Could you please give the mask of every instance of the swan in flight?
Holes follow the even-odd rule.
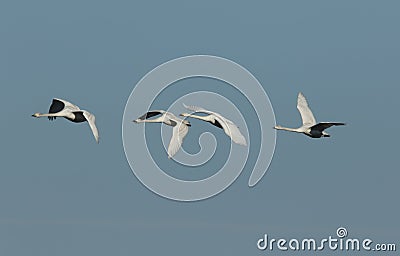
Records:
[[[308,136],[313,138],[330,137],[330,135],[324,131],[326,129],[332,126],[338,126],[345,125],[344,123],[330,122],[323,122],[317,123],[310,108],[309,107],[306,99],[302,93],[300,92],[298,95],[297,108],[301,115],[302,120],[303,124],[300,128],[289,128],[278,126],[273,127],[278,130],[284,130],[294,132],[302,133]]]
[[[188,106],[184,104],[183,104],[185,108],[193,112],[196,112],[208,114],[209,115],[203,116],[199,116],[191,114],[185,113],[180,114],[180,116],[187,117],[189,117],[199,119],[210,123],[224,130],[225,133],[231,138],[233,142],[238,144],[240,145],[247,146],[247,143],[245,138],[241,133],[238,127],[230,120],[222,116],[221,114],[214,112],[195,106]]]
[[[172,158],[178,151],[180,149],[184,139],[188,132],[189,128],[191,125],[189,121],[181,119],[177,117],[173,114],[169,112],[162,110],[151,110],[132,122],[139,123],[163,123],[169,126],[173,126],[173,133],[169,144],[167,154],[168,152],[168,158]],[[155,116],[160,116],[153,119],[148,119]]]
[[[82,110],[77,106],[65,100],[54,98],[50,107],[49,111],[50,112],[46,114],[36,113],[31,116],[38,118],[43,117],[48,117],[49,120],[53,120],[59,117],[63,117],[75,123],[79,123],[87,121],[91,129],[97,143],[99,142],[99,134],[97,128],[95,124],[95,116],[86,110]]]

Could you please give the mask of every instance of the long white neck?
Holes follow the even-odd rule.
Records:
[[[75,116],[72,112],[62,111],[61,112],[53,113],[46,113],[44,114],[40,113],[36,113],[31,116],[39,118],[42,117],[64,117],[72,120],[76,117]]]
[[[298,128],[291,128],[283,127],[278,125],[278,126],[273,127],[278,130],[283,130],[293,132],[297,132],[299,133],[304,132],[302,131]]]
[[[134,120],[134,122],[139,123],[160,123],[164,121],[159,118],[156,119],[146,119],[142,120],[140,119]]]
[[[57,114],[59,113],[46,113],[44,114],[40,113],[36,113],[31,116],[39,118],[42,117],[59,117],[61,116]]]

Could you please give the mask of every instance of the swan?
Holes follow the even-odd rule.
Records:
[[[50,112],[46,114],[36,113],[31,116],[38,118],[43,117],[48,117],[49,120],[53,120],[59,117],[63,117],[75,123],[79,123],[87,121],[90,127],[95,139],[98,144],[99,142],[99,134],[97,128],[95,124],[95,116],[86,110],[82,110],[77,106],[65,100],[54,98],[50,107],[49,111]]]
[[[345,123],[331,122],[323,122],[317,123],[313,114],[311,110],[308,105],[307,101],[304,95],[300,92],[298,95],[297,108],[300,113],[302,119],[303,125],[298,128],[288,128],[277,125],[277,126],[273,127],[278,130],[284,130],[293,132],[302,133],[308,136],[313,138],[330,137],[330,135],[324,131],[326,129],[332,126],[338,126],[345,125]]]
[[[168,148],[167,152],[168,154],[168,158],[172,158],[178,151],[180,149],[184,139],[188,132],[189,128],[191,125],[189,121],[181,119],[177,117],[173,114],[169,112],[162,110],[151,110],[132,122],[139,123],[163,123],[169,126],[173,126],[173,132]],[[153,119],[147,119],[156,116],[160,116]]]
[[[180,116],[194,118],[208,122],[224,130],[225,133],[230,137],[233,142],[238,144],[240,145],[247,146],[247,143],[245,138],[241,133],[238,127],[230,120],[222,116],[221,114],[204,109],[200,107],[194,106],[190,106],[183,104],[184,107],[189,110],[193,112],[197,112],[209,114],[206,116],[199,116],[191,114],[185,113],[180,114]]]

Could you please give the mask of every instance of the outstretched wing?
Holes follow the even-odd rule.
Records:
[[[303,126],[311,126],[316,124],[316,121],[314,116],[311,110],[308,105],[307,101],[303,94],[300,92],[298,95],[297,108],[301,115]]]
[[[232,121],[226,118],[220,114],[212,111],[207,110],[203,108],[197,106],[187,105],[183,104],[184,107],[191,111],[196,112],[200,112],[212,115],[213,116],[217,119],[224,120],[224,122],[234,124]],[[219,127],[221,127],[216,124],[215,125]]]
[[[48,113],[52,114],[57,113],[63,110],[65,106],[64,102],[62,100],[56,99],[54,98],[50,107]],[[50,120],[56,119],[56,117],[50,116],[47,118]]]
[[[217,116],[215,116],[216,122],[218,122],[223,129],[226,134],[231,138],[233,142],[240,145],[247,146],[247,143],[245,138],[240,131],[238,127],[238,126],[228,119],[225,118],[219,115]]]
[[[193,112],[200,112],[210,114],[216,114],[216,113],[205,109],[197,106],[183,104],[184,107],[189,110]]]
[[[55,101],[60,103],[57,103],[57,105],[61,103],[65,105],[64,106],[63,109],[67,109],[73,111],[79,111],[80,109],[79,107],[65,100],[60,99],[56,98],[55,99],[54,97],[53,102]]]
[[[165,113],[165,111],[159,110],[152,110],[137,118],[137,120],[144,120],[155,116],[160,115],[164,113]]]
[[[345,125],[345,123],[341,123],[327,122],[322,122],[320,123],[319,123],[311,127],[311,129],[314,129],[322,132],[324,130],[332,126],[338,126]]]
[[[95,116],[89,112],[84,110],[82,112],[87,121],[88,122],[94,136],[97,143],[99,143],[99,135],[98,130],[95,124]]]
[[[170,158],[174,156],[178,151],[180,149],[184,139],[188,132],[189,128],[187,125],[181,122],[180,122],[176,124],[173,129],[173,133],[168,147],[168,158]]]
[[[77,111],[81,110],[75,105],[67,101],[61,99],[55,98],[54,97],[48,113],[52,114],[62,112],[60,111],[67,110],[67,109],[73,111]],[[53,116],[52,117],[48,117],[49,120],[52,120],[57,118]]]
[[[54,99],[53,98],[52,103],[49,109],[48,113],[53,114],[53,113],[57,113],[63,110],[65,106],[64,102],[60,100],[56,99]]]
[[[236,124],[235,124],[230,120],[221,115],[221,114],[207,110],[203,108],[195,106],[190,106],[183,104],[185,108],[186,108],[191,111],[196,112],[200,112],[212,115],[216,121],[215,121],[214,125],[223,129],[226,134],[230,137],[231,137],[232,141],[238,144],[246,146],[247,144],[245,137],[242,134]]]

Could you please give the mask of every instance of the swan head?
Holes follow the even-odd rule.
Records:
[[[31,116],[34,117],[39,118],[40,117],[40,113],[35,113]]]
[[[187,113],[181,113],[180,116],[184,117],[188,117],[190,115]]]

